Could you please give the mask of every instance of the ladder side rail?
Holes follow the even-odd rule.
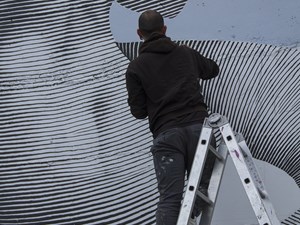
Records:
[[[203,211],[200,218],[199,225],[206,225],[211,224],[216,203],[219,191],[225,168],[228,155],[228,151],[227,147],[224,142],[221,142],[221,143],[218,148],[218,154],[221,156],[216,159],[209,186],[208,189],[208,196],[210,200],[211,200],[213,204],[207,206]]]
[[[177,221],[177,225],[187,225],[192,213],[194,204],[196,198],[196,194],[202,175],[207,154],[212,133],[212,128],[204,124],[202,128],[197,147],[194,158],[187,185],[183,200],[180,211],[179,216]]]
[[[244,159],[246,163],[248,170],[249,170],[255,185],[259,193],[267,213],[270,215],[271,224],[278,224],[280,223],[276,214],[276,212],[267,193],[263,180],[262,180],[258,170],[252,157],[252,155],[244,139],[241,134],[242,139],[239,143],[239,145],[242,151],[243,151]]]
[[[239,139],[239,145],[243,153],[244,159],[247,165],[248,169],[251,173],[251,175],[254,181],[256,186],[260,191],[264,193],[265,196],[262,196],[262,198],[267,197],[267,195],[265,187],[263,181],[260,176],[257,168],[253,160],[252,155],[242,135],[240,135]]]
[[[275,216],[274,212],[271,214],[269,214],[255,185],[255,182],[252,177],[247,167],[247,165],[244,159],[243,153],[241,149],[229,124],[227,123],[220,127],[221,133],[226,144],[230,155],[232,159],[239,176],[249,199],[255,214],[257,218],[260,225],[280,225],[279,220]]]

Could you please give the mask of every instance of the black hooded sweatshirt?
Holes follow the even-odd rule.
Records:
[[[186,46],[178,45],[162,34],[154,34],[140,46],[138,57],[129,63],[126,74],[126,83],[128,94],[128,102],[132,115],[138,119],[143,119],[148,116],[150,130],[153,134],[154,138],[161,132],[170,128],[186,126],[197,123],[203,123],[205,117],[208,116],[207,111],[207,107],[203,100],[201,93],[199,81],[201,79],[205,80],[210,79],[218,75],[219,71],[218,65],[213,61],[203,56],[196,51]]]

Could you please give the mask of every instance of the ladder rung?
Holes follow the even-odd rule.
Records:
[[[223,161],[224,159],[220,153],[219,155],[219,152],[214,148],[210,145],[209,146],[209,150],[216,156],[218,160]]]
[[[198,189],[196,192],[199,197],[204,200],[207,204],[211,205],[215,204],[207,197],[209,196],[207,196],[200,191]]]

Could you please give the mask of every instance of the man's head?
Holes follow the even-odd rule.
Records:
[[[154,10],[147,10],[140,15],[138,23],[139,23],[139,27],[137,31],[138,34],[141,39],[147,40],[152,33],[158,33],[165,34],[166,32],[166,26],[164,25],[164,21],[162,16],[161,15],[161,14]]]

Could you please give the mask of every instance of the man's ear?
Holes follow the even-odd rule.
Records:
[[[139,29],[137,29],[137,33],[141,40],[143,40],[143,35],[141,30]]]
[[[162,28],[162,30],[161,30],[164,35],[165,35],[167,30],[167,26],[165,24]]]

